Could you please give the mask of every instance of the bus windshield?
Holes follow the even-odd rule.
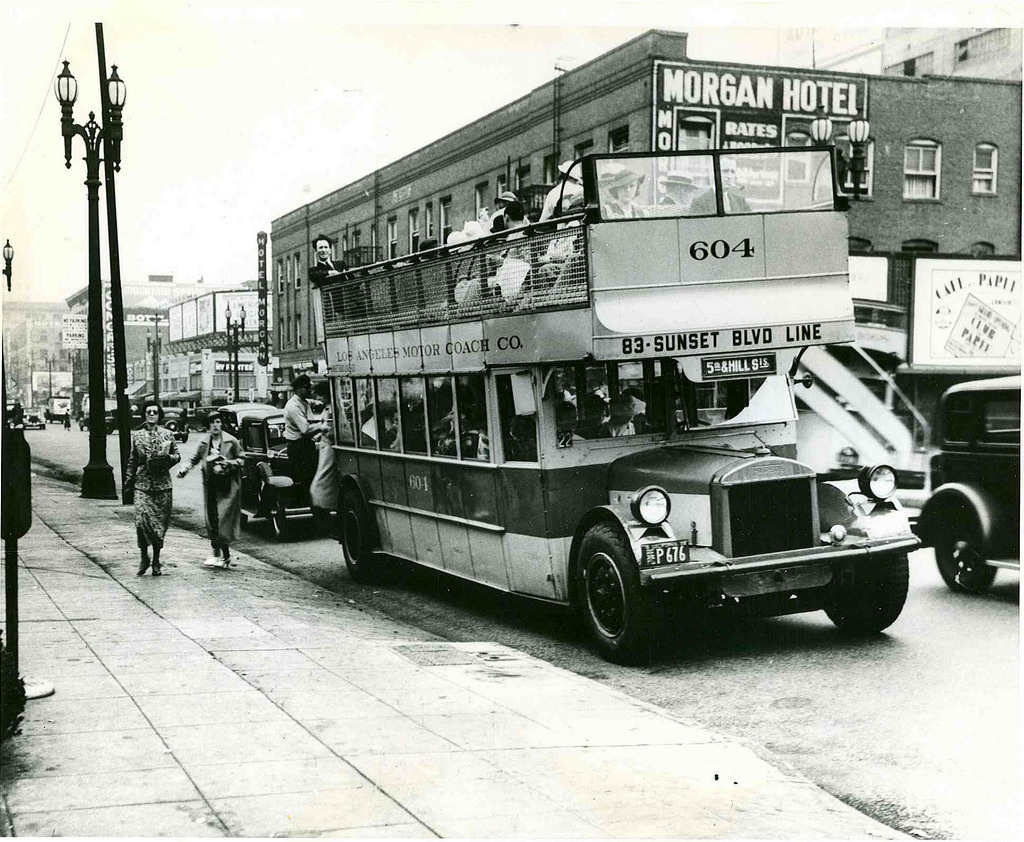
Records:
[[[736,150],[720,153],[599,158],[595,162],[601,221],[635,218],[726,215],[833,209],[834,199],[831,154],[826,148],[796,148],[766,151]]]
[[[676,431],[693,430],[732,425],[760,424],[795,420],[796,414],[786,375],[778,374],[764,377],[748,378],[702,383],[694,383],[681,376],[679,380],[679,389],[676,399]]]

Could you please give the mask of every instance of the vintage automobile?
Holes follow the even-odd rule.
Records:
[[[1020,488],[1020,375],[961,383],[948,389],[941,398],[935,428],[940,452],[931,459],[932,493],[922,510],[917,531],[925,543],[934,547],[939,572],[949,588],[956,592],[981,593],[990,586],[998,568],[1019,570]]]
[[[282,410],[266,404],[243,403],[218,407],[224,428],[238,438],[242,446],[244,463],[241,484],[241,504],[243,525],[249,518],[267,518],[277,540],[285,540],[289,535],[289,520],[311,517],[308,490],[295,484],[287,453],[287,443],[284,437],[284,415]]]
[[[39,407],[30,407],[25,410],[24,417],[24,429],[45,429],[46,424],[44,410]]]
[[[189,432],[189,420],[187,410],[180,407],[165,407],[163,425],[173,433],[174,437],[177,441],[184,442],[188,440]]]

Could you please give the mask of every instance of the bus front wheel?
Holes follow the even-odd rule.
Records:
[[[642,590],[636,565],[627,541],[618,529],[605,522],[590,527],[580,543],[577,600],[587,631],[604,658],[617,663],[636,664],[646,652],[649,633],[649,619],[646,615]]]
[[[374,548],[376,544],[376,535],[369,511],[361,495],[350,487],[343,492],[339,515],[342,548],[347,569],[352,580],[361,584],[374,582],[380,575],[378,559],[374,556]]]
[[[836,583],[831,586],[825,606],[826,614],[838,628],[855,635],[868,635],[880,632],[891,625],[900,615],[907,596],[909,576],[907,554],[900,554],[884,560],[859,566],[852,582]]]

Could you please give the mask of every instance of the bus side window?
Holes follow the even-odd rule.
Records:
[[[501,374],[495,378],[497,391],[499,418],[505,461],[514,461],[536,462],[538,458],[536,412],[516,416],[511,374]]]
[[[377,429],[374,405],[373,380],[369,378],[360,378],[355,381],[357,398],[357,421],[359,429],[359,446],[365,448],[376,449],[377,437]]]
[[[401,400],[401,422],[406,453],[427,454],[426,426],[424,398],[424,384],[421,377],[402,377],[399,381]]]
[[[453,458],[457,456],[457,447],[454,422],[454,410],[451,378],[446,376],[427,377],[427,403],[430,434],[431,455],[436,456]]]
[[[483,376],[478,374],[468,374],[456,376],[456,390],[459,418],[460,451],[462,460],[490,461],[490,446],[488,432],[485,389]]]
[[[354,407],[352,387],[352,381],[348,378],[339,378],[335,383],[334,391],[337,444],[355,445],[355,438],[352,417]]]
[[[397,380],[393,378],[382,378],[377,381],[377,396],[379,441],[381,450],[401,451],[402,447],[398,415],[398,393]]]

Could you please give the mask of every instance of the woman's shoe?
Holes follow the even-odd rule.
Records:
[[[142,561],[137,571],[136,575],[141,576],[146,573],[150,566],[150,561]]]
[[[153,562],[152,567],[152,576],[162,576],[162,568],[160,562]]]

